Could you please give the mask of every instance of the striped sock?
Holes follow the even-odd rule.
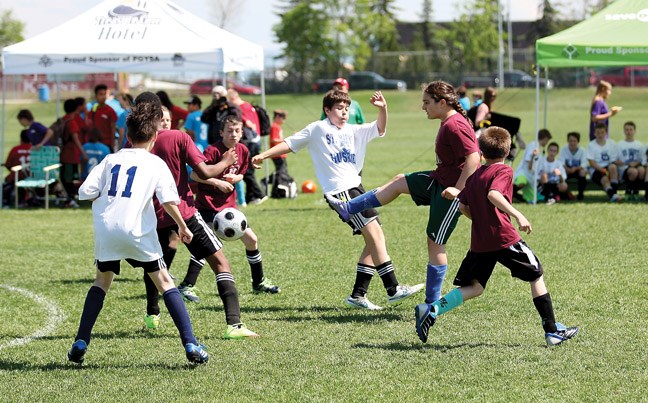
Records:
[[[257,286],[262,282],[264,277],[262,259],[260,251],[258,249],[250,251],[246,249],[246,257],[251,269],[252,285]]]
[[[376,266],[376,270],[378,273],[389,296],[393,296],[396,292],[396,288],[398,284],[394,270],[393,262],[390,260]]]
[[[375,268],[372,266],[359,263],[357,265],[356,279],[351,296],[354,298],[365,296],[368,290],[369,285],[372,278],[374,274]]]
[[[216,273],[217,290],[223,303],[227,325],[232,325],[241,322],[240,317],[240,308],[237,289],[232,274],[228,272]]]

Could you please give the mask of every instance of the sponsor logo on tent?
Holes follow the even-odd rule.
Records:
[[[173,63],[174,67],[181,67],[183,66],[186,59],[180,53],[176,53],[172,58]]]
[[[610,21],[619,21],[638,20],[642,22],[648,22],[648,9],[643,9],[636,13],[623,13],[609,14],[605,14],[605,20]]]
[[[95,17],[95,25],[99,28],[98,37],[101,40],[140,40],[145,39],[148,26],[158,25],[162,22],[160,18],[155,18],[150,16],[147,10],[147,2],[144,0],[131,1],[125,0],[122,4],[110,9],[106,14]]]
[[[577,58],[579,55],[578,49],[571,44],[568,44],[563,50],[562,52],[564,56],[571,60]]]
[[[41,65],[43,67],[48,67],[52,65],[53,64],[53,60],[49,57],[47,55],[43,55],[39,60],[39,65]]]

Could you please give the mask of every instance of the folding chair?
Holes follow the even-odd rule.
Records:
[[[31,148],[30,162],[24,165],[16,166],[11,169],[14,173],[15,177],[16,190],[15,195],[15,208],[18,209],[18,188],[39,188],[44,189],[45,195],[45,208],[49,209],[49,191],[50,185],[56,182],[60,182],[59,176],[61,164],[60,161],[60,149],[55,146],[43,146],[38,149]],[[24,180],[19,180],[19,172],[24,169],[27,176]]]

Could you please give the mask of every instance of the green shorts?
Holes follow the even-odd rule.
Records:
[[[410,194],[416,205],[421,205],[430,206],[428,222],[426,230],[428,237],[438,244],[442,245],[446,244],[457,223],[460,213],[458,209],[459,203],[458,199],[450,200],[443,198],[441,194],[445,187],[429,176],[429,171],[416,172],[409,173],[405,175]]]

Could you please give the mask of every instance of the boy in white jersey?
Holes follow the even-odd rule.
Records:
[[[577,200],[583,200],[586,186],[586,180],[588,163],[585,149],[580,146],[580,133],[576,132],[571,132],[567,134],[567,145],[563,147],[560,151],[558,158],[563,164],[568,179],[576,179],[578,182],[578,189]]]
[[[519,164],[514,175],[514,180],[513,195],[517,200],[524,201],[528,203],[532,203],[534,198],[534,191],[533,184],[535,181],[535,175],[540,160],[541,154],[544,154],[544,148],[552,137],[551,133],[546,129],[540,129],[538,133],[538,141],[533,141],[527,145],[523,159]]]
[[[601,186],[606,192],[611,202],[619,202],[623,200],[623,197],[617,194],[619,180],[617,165],[615,163],[618,159],[618,154],[616,144],[613,140],[607,138],[607,126],[603,123],[598,123],[594,131],[595,139],[588,144],[587,151],[587,156],[590,167],[590,175],[593,182]]]
[[[540,183],[543,188],[542,192],[548,205],[558,201],[567,199],[567,191],[568,187],[566,181],[567,176],[562,163],[557,157],[559,151],[559,147],[557,143],[553,142],[547,146],[547,156],[540,161],[539,172]]]
[[[256,169],[260,168],[262,160],[307,148],[311,156],[317,177],[323,189],[324,194],[343,200],[347,200],[364,193],[360,173],[363,167],[367,142],[385,135],[387,120],[387,103],[381,92],[374,93],[370,100],[371,104],[378,108],[378,117],[377,121],[360,125],[348,124],[350,99],[349,95],[341,91],[331,90],[323,97],[323,109],[327,118],[310,124],[300,131],[287,138],[283,142],[252,158],[251,162]],[[365,245],[357,265],[356,280],[352,293],[344,302],[351,307],[375,310],[382,309],[368,300],[365,294],[375,270],[379,274],[387,291],[389,304],[398,304],[423,288],[423,284],[411,287],[398,284],[393,265],[387,252],[383,231],[377,218],[378,214],[374,208],[352,216],[347,222],[352,228],[354,234],[363,234]]]
[[[643,183],[645,175],[645,166],[646,161],[645,150],[643,144],[635,139],[636,126],[634,122],[629,121],[624,124],[624,130],[625,140],[617,142],[618,156],[617,162],[620,177],[622,181],[626,183],[626,195],[630,200],[634,200],[638,197],[640,188]]]

